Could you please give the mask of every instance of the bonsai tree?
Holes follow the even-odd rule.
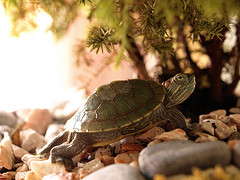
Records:
[[[233,106],[228,102],[235,102],[234,97],[234,91],[238,83],[239,79],[240,39],[240,25],[238,21],[240,13],[240,1],[236,0],[135,0],[66,0],[62,1],[58,0],[53,1],[49,0],[30,1],[18,0],[3,0],[2,2],[13,23],[13,28],[12,33],[16,35],[23,31],[36,26],[34,19],[32,18],[40,8],[52,16],[53,22],[50,28],[55,35],[59,38],[65,34],[71,22],[78,16],[78,12],[82,10],[87,11],[89,20],[93,22],[87,38],[84,43],[88,47],[89,47],[97,53],[101,53],[101,51],[116,52],[115,63],[117,67],[125,57],[129,58],[132,62],[139,78],[144,79],[149,79],[154,78],[161,81],[179,72],[189,72],[193,74],[197,77],[198,83],[196,94],[192,99],[192,105],[201,104],[199,100],[205,105],[194,107],[200,112],[206,108],[208,112],[210,108],[221,107]],[[149,53],[154,54],[157,60],[155,71],[155,77],[149,75],[150,73],[146,68],[146,62],[149,60],[145,57]],[[206,66],[201,66],[201,61],[203,58],[208,62]],[[225,38],[230,35],[233,40],[230,44],[228,39]],[[229,79],[221,78],[227,74]]]

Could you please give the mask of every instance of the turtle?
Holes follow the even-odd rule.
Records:
[[[119,81],[113,81],[99,87],[95,90],[93,94],[88,97],[85,102],[71,119],[67,121],[65,130],[48,143],[40,150],[39,154],[43,156],[50,152],[49,160],[50,158],[52,163],[59,163],[64,164],[67,170],[71,170],[73,167],[72,158],[81,152],[87,147],[93,147],[104,146],[124,138],[125,137],[146,131],[151,128],[157,125],[163,120],[172,121],[176,127],[183,128],[183,129],[187,128],[186,119],[184,115],[177,109],[174,106],[181,103],[187,99],[193,92],[196,84],[194,75],[183,73],[179,73],[161,84],[155,81],[151,80],[131,79]]]

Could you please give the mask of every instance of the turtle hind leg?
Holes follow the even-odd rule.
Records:
[[[71,142],[67,144],[63,144],[56,146],[55,147],[51,149],[50,156],[50,158],[52,163],[59,163],[64,164],[65,167],[67,171],[70,171],[74,166],[72,160],[72,158],[78,154],[86,148],[87,146],[86,142],[87,142],[85,138],[84,140],[84,135],[81,133],[75,133],[73,138]]]

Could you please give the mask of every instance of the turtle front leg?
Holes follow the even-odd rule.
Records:
[[[64,131],[58,135],[43,147],[38,153],[38,154],[43,156],[47,156],[47,155],[53,147],[61,144],[67,141],[68,136],[68,132]]]
[[[172,121],[175,125],[175,127],[181,128],[185,130],[186,128],[187,130],[187,125],[185,116],[177,109],[175,108],[165,108],[163,112],[162,111],[162,116],[165,120]]]
[[[83,140],[81,136],[81,133],[75,133],[73,139],[69,144],[63,144],[56,146],[55,147],[51,149],[50,156],[51,162],[54,163],[59,163],[64,164],[67,171],[70,171],[74,166],[72,160],[72,158],[78,154],[86,148],[86,141]]]

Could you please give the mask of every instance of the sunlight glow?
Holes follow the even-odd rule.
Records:
[[[11,25],[8,17],[4,14],[4,10],[2,6],[0,6],[0,20],[1,24],[0,33],[0,75],[0,110],[12,111],[21,108],[32,108],[36,107],[41,108],[49,108],[53,102],[60,94],[65,87],[63,76],[64,66],[61,55],[61,46],[59,47],[54,40],[52,33],[46,30],[51,24],[52,21],[50,16],[43,12],[39,12],[37,17],[38,27],[35,32],[27,33],[21,33],[18,38],[10,36]]]

